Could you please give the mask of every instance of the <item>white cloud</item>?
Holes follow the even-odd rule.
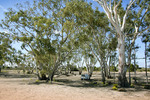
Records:
[[[4,8],[4,7],[0,5],[0,8],[5,12],[9,11],[8,10]]]

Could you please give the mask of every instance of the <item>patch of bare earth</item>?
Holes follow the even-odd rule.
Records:
[[[29,84],[29,81],[31,81],[31,78],[0,78],[0,100],[150,100],[150,91],[148,90],[144,91],[140,91],[122,92],[114,91],[105,87],[95,88],[77,87],[73,87],[65,85],[51,84]]]

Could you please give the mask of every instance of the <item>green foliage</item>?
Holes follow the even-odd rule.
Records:
[[[82,69],[82,70],[87,71],[86,67],[84,66]]]
[[[43,0],[38,2],[34,1],[32,6],[28,3],[23,4],[25,5],[17,5],[17,9],[16,10],[12,9],[9,9],[9,11],[5,13],[5,18],[2,22],[2,28],[5,29],[9,29],[12,34],[11,38],[12,37],[13,41],[21,42],[22,44],[21,48],[26,51],[31,55],[30,61],[32,58],[35,64],[36,62],[36,66],[39,67],[39,72],[40,70],[42,74],[47,74],[51,76],[52,76],[60,65],[69,55],[69,54],[74,47],[74,44],[76,45],[75,47],[78,47],[79,43],[74,39],[76,39],[75,35],[72,35],[73,32],[74,34],[76,30],[74,27],[74,21],[62,16],[64,14],[62,11],[63,7],[61,6],[64,6],[66,2],[65,0]],[[23,63],[20,63],[28,57],[22,58],[17,56],[13,56],[15,57],[14,61],[19,65]],[[1,59],[1,54],[0,57]]]
[[[130,66],[130,71],[133,71],[139,68],[139,66],[138,65],[134,66],[132,63]]]
[[[115,66],[110,66],[110,71],[118,71],[117,67]]]
[[[10,34],[6,33],[4,33],[0,32],[0,65],[3,65],[7,60],[7,62],[11,62],[13,57],[12,58],[13,53],[15,50],[15,49],[11,47],[12,42],[11,38],[12,39]]]
[[[100,71],[100,67],[94,67],[94,71]]]
[[[0,33],[0,64],[2,64],[6,61],[13,61],[24,69],[25,64],[22,62],[31,60],[35,63],[42,75],[48,74],[49,75],[54,74],[58,67],[63,63],[68,61],[72,61],[73,54],[79,54],[87,61],[89,60],[90,64],[96,65],[97,60],[103,62],[100,66],[104,66],[108,55],[113,55],[117,47],[117,36],[111,33],[115,32],[109,27],[110,25],[105,13],[99,11],[98,8],[92,10],[92,6],[85,0],[70,0],[67,2],[69,0],[41,0],[41,1],[30,3],[34,5],[26,4],[18,5],[16,9],[9,9],[9,11],[5,13],[5,17],[2,21],[2,25],[1,25],[3,29],[8,29],[12,34],[11,36],[4,33]],[[138,20],[140,19],[142,13],[148,6],[149,2],[141,0],[134,5],[133,8],[136,6],[140,6],[141,9],[138,13],[136,9],[135,12],[130,12],[130,16],[127,18],[126,31],[129,31],[135,25],[144,27],[149,24],[149,13],[148,11],[142,22]],[[13,50],[11,46],[12,41],[16,41],[22,43],[21,48],[27,51],[30,57],[26,57],[20,52]],[[121,4],[117,10],[120,16],[123,16],[125,12]],[[78,70],[76,66],[67,65],[72,70]],[[111,71],[116,70],[116,66],[110,66]],[[100,67],[98,68],[94,67],[94,70],[99,71]],[[131,71],[135,70],[132,64]],[[83,69],[86,70],[85,66]]]

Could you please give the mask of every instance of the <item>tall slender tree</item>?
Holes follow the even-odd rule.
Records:
[[[119,66],[118,64],[119,71],[118,84],[123,87],[128,86],[128,84],[126,76],[127,67],[125,61],[125,41],[127,33],[125,32],[126,20],[131,7],[135,2],[137,0],[130,0],[130,2],[127,6],[125,12],[123,16],[120,16],[119,11],[120,6],[122,2],[122,0],[107,0],[109,1],[103,0],[93,0],[96,1],[101,5],[105,12],[110,22],[113,26],[117,34],[118,42],[119,59]],[[135,40],[139,34],[140,33],[141,33],[149,28],[149,25],[146,25],[144,29],[141,30],[141,28],[143,21],[147,19],[146,17],[147,17],[149,9],[149,7],[147,6],[150,2],[146,0],[143,1],[139,0],[138,0],[136,6],[137,7],[140,3],[144,4],[140,6],[143,8],[141,9],[134,14],[141,15],[143,12],[143,16],[138,16],[139,20],[137,20],[137,16],[134,20],[135,22],[134,26],[134,30],[133,34],[134,34],[132,41],[131,46],[132,47],[135,41]]]
[[[146,43],[145,44],[145,68],[146,80],[147,85],[148,83],[148,79],[147,66],[147,62],[148,50],[147,43],[150,42],[150,33],[146,33],[144,34],[143,34],[142,38],[142,42]]]

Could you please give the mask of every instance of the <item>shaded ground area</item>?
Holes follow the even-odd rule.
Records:
[[[138,86],[135,88],[129,88],[125,89],[128,91],[124,92],[120,92],[112,90],[111,91],[112,85],[105,86],[99,85],[100,83],[94,83],[96,82],[100,82],[99,73],[95,73],[90,81],[82,81],[80,80],[80,76],[76,74],[77,75],[74,74],[66,76],[67,75],[56,75],[53,83],[52,84],[48,83],[45,83],[45,81],[35,81],[37,80],[35,75],[25,75],[12,72],[6,72],[0,74],[0,100],[111,100],[109,99],[116,100],[150,100],[150,90],[146,90],[139,86]],[[142,73],[138,75],[143,75],[143,73]]]

